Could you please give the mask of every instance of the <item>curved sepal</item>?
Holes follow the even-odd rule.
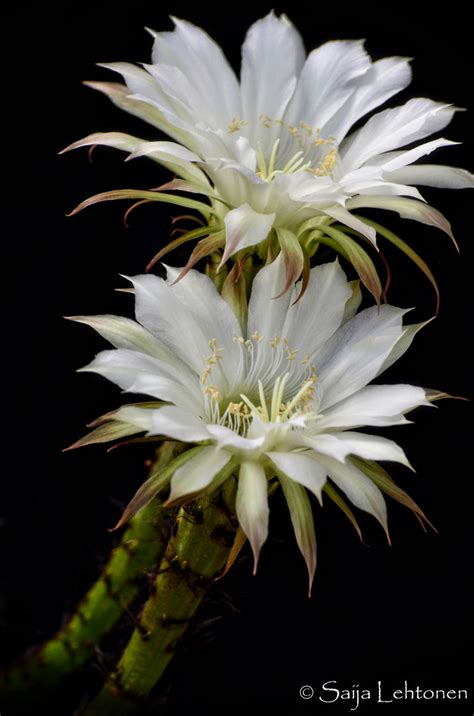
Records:
[[[158,466],[157,470],[152,470],[147,480],[143,483],[125,509],[120,519],[111,531],[117,530],[132,518],[140,509],[146,505],[163,489],[168,485],[172,477],[176,471],[203,450],[205,446],[197,446],[181,454],[164,467]]]
[[[331,226],[325,226],[324,231],[326,235],[318,238],[318,241],[329,246],[339,253],[353,265],[364,285],[374,297],[379,306],[382,294],[382,288],[379,276],[372,260],[365,250],[355,241],[342,231]]]

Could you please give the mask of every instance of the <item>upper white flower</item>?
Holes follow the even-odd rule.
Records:
[[[306,488],[320,499],[328,477],[356,506],[373,514],[387,530],[385,503],[379,488],[374,484],[373,467],[363,461],[386,460],[409,464],[402,449],[390,440],[356,431],[363,426],[381,427],[406,423],[405,412],[429,403],[424,389],[408,385],[367,385],[405,352],[419,326],[402,326],[405,310],[386,305],[357,312],[361,293],[348,282],[337,261],[313,268],[307,292],[294,304],[300,286],[276,299],[286,279],[281,255],[273,263],[263,268],[254,279],[248,309],[248,318],[243,327],[209,278],[192,270],[177,284],[171,286],[179,271],[168,268],[168,281],[149,275],[132,278],[136,302],[136,322],[116,316],[75,317],[93,327],[117,348],[101,352],[85,370],[97,373],[118,384],[124,391],[151,396],[170,404],[145,407],[126,406],[106,417],[113,428],[78,444],[142,432],[200,445],[171,475],[171,502],[217,487],[232,474],[238,475],[236,506],[238,520],[253,549],[256,560],[268,533],[268,484],[276,475],[288,503],[296,536],[312,578],[316,564],[314,528]],[[166,484],[160,479],[147,493],[148,499]],[[353,455],[363,460],[356,467]]]
[[[273,12],[250,27],[243,45],[240,84],[219,46],[202,30],[187,21],[175,19],[173,32],[154,32],[153,62],[140,68],[123,62],[103,65],[121,74],[127,84],[87,83],[109,95],[118,106],[154,125],[175,141],[148,142],[120,133],[94,134],[70,146],[104,144],[131,152],[132,157],[146,155],[175,172],[183,180],[168,184],[167,189],[195,192],[208,196],[216,220],[223,222],[225,244],[223,260],[241,250],[264,241],[273,227],[283,249],[301,266],[294,240],[277,233],[282,228],[304,243],[302,234],[336,220],[375,242],[375,228],[351,214],[351,210],[367,207],[388,209],[451,233],[448,221],[425,202],[415,185],[455,188],[474,187],[474,176],[461,168],[414,163],[438,148],[456,143],[444,138],[423,141],[448,125],[457,108],[425,98],[412,99],[398,107],[381,111],[352,133],[353,124],[410,84],[411,72],[407,58],[391,57],[372,62],[360,41],[330,41],[306,55],[300,34],[286,16],[276,17]]]

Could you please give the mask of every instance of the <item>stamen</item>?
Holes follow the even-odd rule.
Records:
[[[309,389],[313,388],[314,382],[313,378],[303,384],[303,385],[298,392],[294,397],[287,405],[284,411],[281,416],[282,420],[283,419],[287,418],[292,409],[298,404],[305,395]]]
[[[265,128],[270,128],[272,123],[272,118],[267,115],[261,113],[258,118],[261,122]]]
[[[281,424],[292,421],[300,415],[309,420],[315,415],[313,404],[317,381],[316,368],[311,362],[311,355],[307,354],[297,361],[298,349],[291,347],[287,338],[276,335],[268,342],[256,329],[248,339],[238,335],[233,336],[235,348],[239,355],[239,366],[234,376],[226,376],[222,359],[224,350],[214,337],[208,341],[210,351],[200,377],[204,400],[206,420],[213,424],[225,426],[240,435],[246,436],[253,419],[257,417],[265,423]],[[211,384],[210,375],[217,369],[222,373]]]
[[[326,176],[330,174],[335,165],[337,161],[337,149],[333,147],[325,156],[323,160],[319,163],[317,167],[311,170],[316,176]]]
[[[246,125],[248,121],[241,119],[239,119],[234,117],[228,126],[227,132],[230,134],[234,133],[240,130],[242,126]]]
[[[213,351],[210,356],[206,359],[206,363],[201,374],[200,379],[201,384],[203,385],[206,383],[214,365],[218,364],[222,357],[224,349],[218,346],[217,339],[213,338],[208,341],[209,348]]]
[[[205,390],[205,394],[208,394],[213,401],[218,402],[220,397],[218,388],[214,385],[209,385],[211,386],[206,386]]]

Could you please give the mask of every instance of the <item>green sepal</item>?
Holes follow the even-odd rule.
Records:
[[[322,489],[343,513],[351,523],[358,535],[362,543],[364,543],[362,533],[356,518],[346,502],[330,482],[326,482]]]
[[[440,301],[440,293],[438,285],[431,271],[426,263],[408,244],[395,234],[383,226],[373,221],[361,216],[355,216],[368,225],[373,227],[378,233],[395,246],[413,261],[429,280],[433,287],[436,295],[436,313],[439,313]]]
[[[276,228],[275,230],[277,237],[283,256],[286,273],[286,280],[285,285],[280,295],[273,298],[277,298],[282,295],[298,280],[302,273],[304,268],[304,256],[303,251],[296,235],[287,229],[283,228]]]
[[[205,446],[197,446],[181,454],[164,467],[159,466],[157,470],[152,469],[150,475],[147,480],[143,483],[125,509],[120,519],[111,531],[118,529],[131,519],[138,511],[146,505],[167,486],[175,471],[186,463],[203,449]]]
[[[67,215],[72,216],[84,209],[95,204],[107,201],[135,199],[156,202],[168,203],[196,210],[208,219],[210,215],[214,213],[212,207],[202,202],[185,197],[147,190],[124,189],[104,192],[92,196],[83,201]]]
[[[344,232],[331,226],[326,226],[324,229],[326,235],[317,238],[319,242],[329,246],[339,253],[353,265],[364,285],[374,297],[377,303],[380,304],[382,293],[382,288],[378,274],[373,261],[364,249]]]
[[[215,234],[207,237],[199,241],[190,256],[187,263],[173,283],[179,282],[194,266],[198,261],[213,254],[217,251],[224,245],[225,239],[224,231],[219,231]]]
[[[428,524],[435,532],[436,529],[415,501],[403,490],[399,487],[382,467],[376,462],[355,456],[350,456],[350,461],[360,470],[378,487],[386,494],[412,511],[426,532],[424,523]]]
[[[168,253],[177,248],[190,241],[196,240],[208,236],[221,230],[221,226],[207,226],[203,227],[200,227],[187,232],[170,242],[155,255],[146,266],[146,272],[150,271],[152,267]]]
[[[243,335],[245,335],[247,323],[247,315],[248,311],[246,281],[245,275],[241,262],[235,262],[231,270],[228,274],[223,284],[221,294],[233,311],[239,321]]]

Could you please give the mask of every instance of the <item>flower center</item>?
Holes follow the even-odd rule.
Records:
[[[297,151],[286,163],[281,169],[276,169],[275,165],[278,152],[278,148],[280,143],[280,137],[275,141],[267,163],[261,145],[259,142],[256,154],[257,164],[257,176],[262,179],[268,182],[272,181],[277,174],[291,174],[297,171],[311,170],[311,162],[305,162],[304,150]]]
[[[257,119],[265,129],[271,129],[277,124],[280,135],[274,142],[269,153],[263,150],[261,142],[257,143],[256,154],[257,166],[256,175],[264,181],[271,182],[277,174],[291,174],[302,171],[312,172],[315,176],[331,176],[338,159],[338,152],[335,138],[331,136],[327,138],[322,138],[320,128],[313,129],[308,123],[301,121],[298,126],[293,126],[280,119],[273,120],[269,115],[261,114]],[[243,119],[233,118],[227,129],[228,133],[240,133],[242,128],[249,123]]]
[[[315,397],[317,378],[315,365],[310,365],[310,359],[308,355],[297,361],[298,350],[290,348],[287,341],[276,336],[268,342],[256,330],[251,338],[246,340],[239,336],[235,338],[236,347],[240,350],[243,363],[243,371],[237,384],[230,385],[222,365],[224,349],[218,346],[216,339],[210,339],[209,344],[211,351],[201,374],[200,380],[205,401],[206,419],[211,423],[223,425],[246,437],[254,416],[264,423],[285,423],[303,414],[305,420],[313,418],[312,405]]]

